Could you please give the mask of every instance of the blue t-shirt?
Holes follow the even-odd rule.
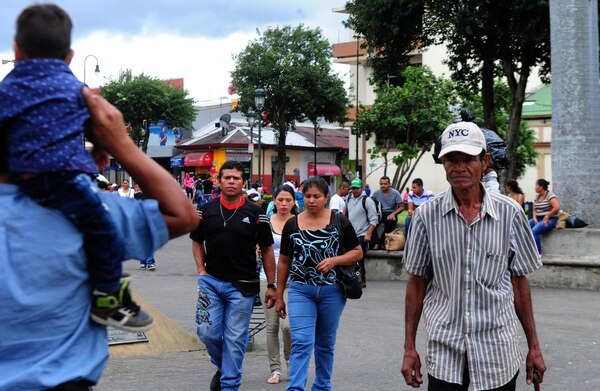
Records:
[[[70,380],[88,380],[96,384],[108,359],[106,328],[91,321],[89,316],[92,293],[81,234],[58,210],[42,207],[21,193],[16,185],[0,184],[0,303],[0,390],[45,390]],[[168,230],[155,200],[139,201],[101,193],[101,197],[107,206],[126,245],[126,258],[145,259],[168,240]]]
[[[89,118],[89,113],[81,91],[83,84],[77,80],[66,63],[58,59],[35,59],[16,62],[15,67],[0,83],[0,133],[7,134],[9,147],[8,156],[9,169],[11,173],[41,173],[65,171],[74,172],[97,173],[97,167],[91,155],[85,150],[83,140],[85,123]]]

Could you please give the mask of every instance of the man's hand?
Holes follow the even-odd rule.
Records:
[[[401,368],[401,372],[404,377],[406,384],[412,387],[417,388],[423,383],[421,371],[421,365],[420,358],[416,350],[412,350],[410,351],[405,351]]]
[[[82,92],[91,116],[91,140],[96,148],[115,156],[122,146],[133,142],[127,132],[122,113],[102,97],[94,95],[87,87],[83,87]]]
[[[286,308],[286,304],[284,300],[282,299],[280,299],[276,301],[276,311],[279,317],[283,319],[285,319],[287,316]]]
[[[526,380],[527,384],[532,384],[534,380],[538,383],[542,383],[544,375],[546,368],[544,360],[541,351],[538,349],[530,349],[527,355],[526,360]]]
[[[366,233],[363,239],[364,244],[365,243],[369,243],[371,240],[372,235],[370,233]]]
[[[97,165],[98,169],[99,172],[103,171],[105,168],[109,166],[110,162],[110,157],[108,153],[95,146],[92,149],[91,154],[95,161]]]
[[[276,301],[276,293],[275,289],[267,289],[265,295],[265,303],[267,308],[271,308],[275,305]]]

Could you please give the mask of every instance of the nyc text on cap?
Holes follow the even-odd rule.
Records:
[[[442,148],[439,155],[440,158],[448,153],[458,151],[472,156],[479,155],[482,151],[486,151],[486,142],[482,131],[474,122],[459,122],[449,125],[442,134],[441,139]]]

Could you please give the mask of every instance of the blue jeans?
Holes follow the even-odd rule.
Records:
[[[539,215],[537,224],[535,224],[533,219],[530,219],[529,222],[535,241],[539,254],[542,254],[541,238],[541,234],[548,232],[553,229],[556,225],[557,221],[557,217],[551,217],[548,222],[548,224],[546,227],[543,223],[543,217]]]
[[[97,289],[106,293],[111,293],[118,289],[122,272],[122,265],[125,255],[125,245],[111,216],[99,197],[97,185],[91,181],[90,175],[76,172],[57,172],[43,175],[19,182],[21,190],[35,200],[38,204],[57,209],[67,217],[84,236],[84,245],[89,267],[90,276]]]
[[[232,283],[218,279],[210,275],[202,275],[197,277],[198,285],[198,298],[196,314],[197,337],[204,343],[211,358],[211,362],[221,371],[221,387],[223,391],[237,390],[241,384],[242,374],[242,365],[248,338],[248,329],[254,303],[254,296],[244,297]]]
[[[331,379],[333,368],[336,337],[339,321],[345,305],[346,299],[339,284],[315,286],[291,282],[288,294],[288,310],[292,340],[290,360],[290,378],[287,390],[304,390],[307,382],[309,364],[314,348],[315,362],[315,379],[312,387],[313,391],[329,390],[332,388]]]

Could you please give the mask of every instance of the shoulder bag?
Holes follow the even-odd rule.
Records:
[[[337,277],[341,284],[343,289],[344,295],[347,299],[359,299],[362,295],[362,283],[360,273],[360,268],[357,262],[351,265],[337,266],[335,268]],[[338,213],[335,213],[333,217],[335,226],[339,233],[340,247],[339,255],[345,253],[345,249],[343,245],[343,231]]]

